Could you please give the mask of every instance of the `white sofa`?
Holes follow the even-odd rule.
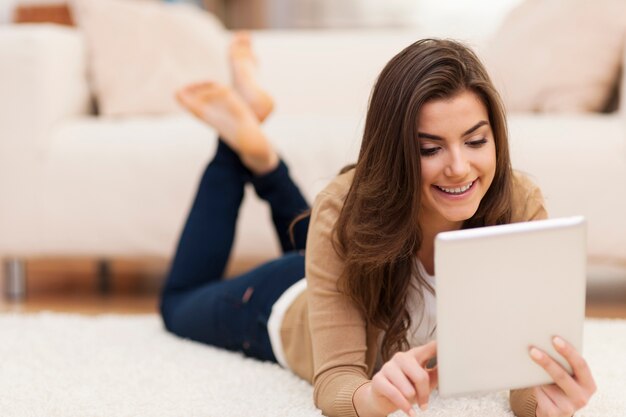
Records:
[[[0,257],[5,260],[11,293],[19,293],[24,278],[20,260],[39,256],[148,257],[171,258],[201,172],[215,149],[215,132],[186,115],[120,118],[102,118],[91,113],[84,38],[77,29],[46,25],[0,25],[0,243]],[[390,57],[415,40],[431,33],[388,31],[334,31],[328,32],[282,31],[253,32],[254,45],[261,63],[259,77],[278,102],[276,112],[266,123],[266,132],[292,168],[292,173],[310,200],[344,165],[356,159],[369,93],[376,76]],[[626,277],[626,105],[619,113],[570,115],[510,114],[509,123],[514,166],[529,173],[542,188],[552,217],[581,214],[588,218],[588,250],[591,272],[608,266],[619,275]],[[241,214],[234,256],[260,259],[274,256],[279,250],[271,228],[268,209],[249,192]]]

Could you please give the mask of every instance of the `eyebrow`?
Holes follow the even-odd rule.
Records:
[[[488,125],[488,121],[483,120],[481,121],[480,121],[470,128],[463,133],[462,136],[466,136],[472,133],[482,126],[487,125]],[[418,132],[418,138],[423,138],[435,140],[443,140],[443,138],[439,136],[430,134],[428,133]]]

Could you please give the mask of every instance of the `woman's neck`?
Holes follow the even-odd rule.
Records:
[[[439,233],[447,231],[458,230],[462,227],[463,222],[452,222],[440,217],[423,215],[419,221],[422,234],[422,240],[420,249],[417,255],[424,268],[429,275],[435,275],[434,264],[434,243],[436,235]]]

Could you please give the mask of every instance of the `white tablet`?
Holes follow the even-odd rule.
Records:
[[[528,351],[530,344],[539,347],[555,358],[571,373],[571,368],[553,348],[551,338],[557,334],[582,351],[582,334],[585,310],[586,273],[586,230],[583,216],[545,220],[440,233],[435,242],[436,299],[437,303],[437,357],[440,396],[450,396],[507,389],[521,388],[553,382],[546,372],[529,358]]]

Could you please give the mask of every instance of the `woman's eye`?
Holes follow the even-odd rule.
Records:
[[[473,141],[467,142],[468,145],[472,147],[479,147],[487,143],[487,139],[486,138],[482,138],[482,139],[475,140]]]
[[[421,148],[420,150],[420,154],[423,156],[431,156],[436,154],[439,149],[438,147],[433,147],[435,148]]]

